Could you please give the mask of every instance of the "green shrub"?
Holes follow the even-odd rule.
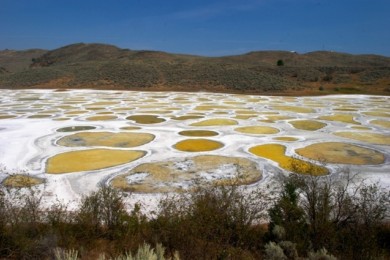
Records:
[[[275,204],[269,211],[270,218],[271,240],[276,241],[280,238],[271,233],[272,229],[281,226],[285,231],[285,239],[297,244],[297,248],[301,254],[306,254],[310,248],[316,251],[326,248],[333,254],[340,255],[348,259],[362,258],[366,259],[377,257],[380,253],[378,240],[380,227],[384,227],[382,223],[390,207],[390,192],[382,190],[375,184],[366,184],[360,180],[358,184],[354,182],[355,178],[346,171],[339,173],[339,178],[327,176],[320,177],[293,175],[287,179],[284,185],[284,190]]]
[[[0,219],[0,258],[10,256],[21,259],[34,258],[41,258],[46,255],[46,251],[55,241],[46,232],[47,228],[44,224],[45,218],[44,214],[45,210],[42,206],[42,197],[43,191],[35,187],[15,188],[10,188],[4,187],[2,183],[0,186]]]
[[[264,199],[263,194],[249,194],[244,195],[240,190],[238,186],[233,185],[231,186],[215,186],[199,187],[191,193],[163,200],[161,204],[161,210],[154,222],[154,233],[159,235],[157,240],[164,244],[168,250],[174,249],[179,251],[181,256],[185,259],[199,259],[225,257],[240,254],[249,253],[251,249],[261,246],[263,230],[254,225],[263,215],[266,204],[261,200]]]
[[[102,235],[111,239],[123,231],[124,220],[128,216],[123,201],[122,194],[117,190],[107,186],[102,186],[96,191],[87,196],[83,197],[76,219],[77,224],[83,227],[82,232],[87,236],[93,236],[93,237]]]
[[[277,62],[277,66],[284,66],[284,61],[281,59],[280,58]]]

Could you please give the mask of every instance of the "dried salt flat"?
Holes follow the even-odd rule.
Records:
[[[288,163],[295,160],[309,166],[320,167],[322,161],[328,161],[322,174],[337,174],[339,168],[346,166],[363,177],[380,183],[385,189],[390,189],[390,143],[389,120],[390,114],[389,97],[362,95],[338,95],[318,97],[280,97],[205,93],[149,92],[78,90],[60,91],[38,90],[0,90],[0,163],[8,169],[28,172],[31,177],[45,182],[45,202],[50,203],[58,199],[67,202],[77,201],[83,195],[95,190],[102,183],[110,185],[119,179],[124,188],[136,184],[140,187],[149,187],[130,196],[132,201],[141,201],[147,207],[155,207],[161,191],[188,190],[194,185],[194,178],[200,178],[205,181],[220,182],[228,181],[244,167],[244,161],[254,163],[258,178],[240,182],[244,187],[251,188],[258,187],[266,189],[278,180],[278,175],[294,170]],[[180,174],[173,180],[168,171],[160,180],[157,174],[134,171],[142,165],[148,165],[150,171],[165,162],[171,162],[173,169],[180,168]],[[217,158],[231,158],[227,161],[213,161],[215,167],[207,167],[210,160],[202,159],[196,169],[208,168],[190,177],[185,174],[194,170],[183,162],[200,158]],[[5,181],[8,176],[0,172],[0,181]]]

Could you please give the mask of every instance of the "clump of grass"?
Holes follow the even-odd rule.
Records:
[[[68,250],[60,248],[56,248],[54,251],[54,254],[55,260],[75,260],[79,259],[79,254],[77,250],[72,249],[68,249]]]

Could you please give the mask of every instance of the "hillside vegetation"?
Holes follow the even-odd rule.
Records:
[[[266,51],[252,52],[242,55],[219,57],[207,57],[173,54],[155,51],[134,51],[126,49],[121,49],[111,45],[78,43],[50,51],[38,50],[16,51],[0,51],[0,87],[5,88],[85,88],[147,90],[209,91],[224,92],[251,93],[316,94],[341,93],[390,94],[390,58],[376,55],[354,55],[341,53],[321,51],[302,54],[284,51]]]

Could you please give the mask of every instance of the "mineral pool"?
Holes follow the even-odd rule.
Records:
[[[1,89],[0,101],[0,182],[7,187],[45,187],[45,201],[61,199],[67,201],[73,201],[94,190],[101,184],[111,185],[125,191],[131,191],[135,197],[147,204],[157,196],[167,192],[182,192],[190,189],[197,183],[223,184],[233,180],[247,189],[259,187],[267,189],[279,180],[278,176],[295,172],[299,174],[336,175],[345,167],[390,189],[390,97],[362,95],[339,95],[316,97],[295,97],[244,95],[211,93],[108,91],[102,90],[71,90],[63,91],[34,89],[26,90],[13,90]]]

